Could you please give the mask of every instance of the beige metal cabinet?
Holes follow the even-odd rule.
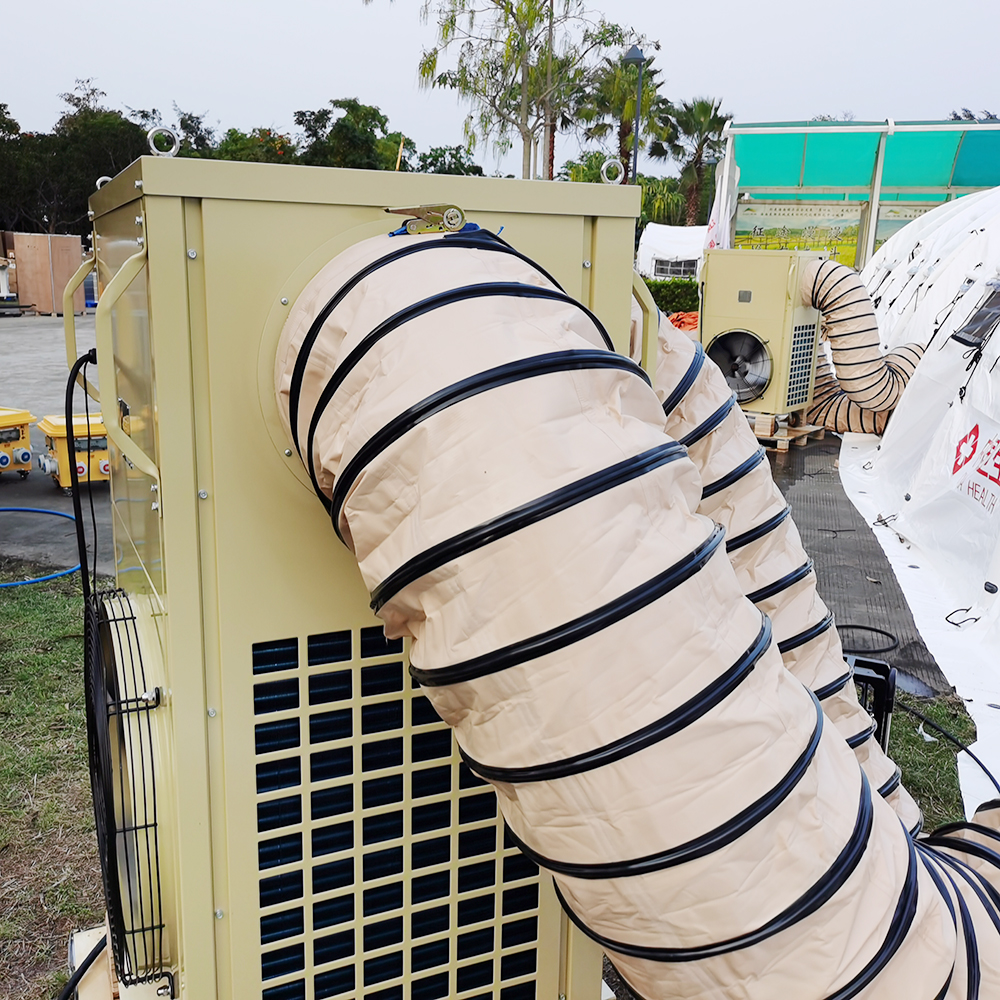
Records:
[[[620,350],[628,349],[633,240],[638,189],[143,157],[92,197],[101,300],[97,318],[101,396],[111,444],[118,583],[130,597],[138,643],[155,644],[146,659],[161,701],[149,711],[155,730],[158,871],[140,863],[127,878],[156,878],[160,910],[138,916],[162,923],[160,954],[132,954],[133,978],[171,973],[176,994],[194,1000],[302,1000],[325,997],[432,1000],[437,997],[595,1000],[600,994],[600,952],[566,924],[549,880],[506,843],[492,792],[462,766],[450,735],[406,674],[406,648],[385,640],[352,557],[338,541],[284,438],[273,397],[273,353],[288,305],[326,261],[355,241],[400,225],[383,207],[451,202],[541,263],[603,320]]]

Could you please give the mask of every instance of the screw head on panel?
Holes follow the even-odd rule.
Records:
[[[217,709],[209,707],[207,711],[207,715],[211,718],[215,718],[217,714]]]
[[[137,179],[134,183],[134,187],[138,190],[142,190],[143,186],[143,182],[141,179]]]
[[[289,301],[287,297],[282,297],[280,301],[282,305],[283,305],[287,306]]]
[[[590,269],[592,265],[590,260],[584,260],[582,265],[584,269]]]
[[[193,260],[197,258],[197,251],[191,247],[187,252],[188,258]]]
[[[215,910],[215,915],[216,919],[222,919],[224,915],[224,911],[220,908]]]
[[[198,491],[198,497],[203,500],[208,498],[209,495],[207,490],[202,489]]]
[[[285,456],[287,457],[291,457],[292,455],[292,450],[288,448],[287,447],[284,451]]]
[[[151,510],[156,512],[159,508],[159,504],[155,501],[151,503]]]

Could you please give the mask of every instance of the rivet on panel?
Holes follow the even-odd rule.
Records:
[[[207,709],[207,713],[210,718],[215,718],[217,714],[217,710],[211,707]]]
[[[216,919],[222,919],[224,915],[224,911],[220,908],[215,910],[215,915]]]
[[[287,297],[282,297],[280,301],[282,305],[286,305],[287,307],[289,301]]]
[[[137,179],[134,183],[134,187],[139,190],[142,190],[143,186],[143,182],[141,179]]]
[[[590,260],[584,260],[582,265],[584,269],[590,269],[592,265]]]
[[[198,491],[198,497],[203,500],[208,498],[209,495],[207,490],[202,489]]]
[[[283,451],[286,457],[291,457],[292,455],[292,450],[287,448]]]
[[[193,260],[197,258],[198,255],[196,249],[190,248],[192,249],[188,249],[187,254],[188,258]]]

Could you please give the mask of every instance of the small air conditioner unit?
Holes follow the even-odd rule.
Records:
[[[574,296],[599,315],[621,351],[628,351],[636,189],[145,157],[92,195],[100,299],[96,318],[99,373],[109,440],[117,565],[116,589],[95,596],[89,608],[87,678],[93,784],[114,964],[123,990],[198,1000],[488,1000],[597,1000],[601,992],[601,951],[565,920],[551,882],[506,837],[493,792],[463,764],[450,733],[407,673],[407,647],[385,638],[354,558],[337,539],[283,430],[272,388],[275,348],[290,305],[320,269],[346,247],[406,222],[383,207],[451,203],[540,263]]]
[[[801,303],[800,284],[803,269],[810,260],[824,258],[826,254],[804,251],[708,250],[701,274],[703,292],[700,315],[700,339],[709,357],[721,368],[741,407],[748,412],[779,415],[806,409],[812,401],[820,316],[817,310]]]

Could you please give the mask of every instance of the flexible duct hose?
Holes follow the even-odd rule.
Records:
[[[847,431],[882,435],[892,411],[866,409],[851,399],[846,390],[842,387],[830,365],[823,350],[818,353],[812,403],[806,413],[806,422],[842,433]],[[925,350],[918,344],[907,344],[883,356],[886,366],[897,373],[907,384]]]
[[[816,591],[816,578],[785,500],[775,484],[763,452],[721,371],[688,336],[663,318],[660,322],[656,392],[664,404],[667,434],[685,444],[707,487],[697,510],[725,527],[729,555],[742,589],[769,617],[786,667],[819,697],[826,715],[855,752],[871,784],[891,803],[907,828],[916,834],[921,824],[919,809],[900,783],[900,771],[884,753],[874,736],[872,720],[859,703],[832,616]]]
[[[897,358],[884,357],[880,354],[878,327],[871,299],[858,273],[849,267],[831,260],[809,262],[804,269],[801,284],[801,301],[821,311],[824,336],[830,341],[836,378],[847,399],[867,411],[891,411],[896,405],[916,362],[901,364]],[[922,354],[923,348],[912,344]]]
[[[723,529],[695,512],[704,492],[695,466],[664,432],[660,402],[632,363],[609,352],[598,322],[488,233],[445,252],[449,236],[406,242],[381,238],[359,244],[324,267],[291,310],[275,362],[279,401],[336,529],[352,549],[389,635],[412,635],[411,670],[440,716],[450,723],[471,767],[494,784],[505,819],[526,853],[552,872],[570,916],[607,949],[630,984],[646,998],[748,998],[963,997],[974,976],[995,995],[1000,986],[998,938],[975,953],[973,933],[995,935],[993,897],[940,846],[941,858],[914,844],[824,718],[815,698],[783,666],[766,617],[744,597],[725,550]],[[959,850],[989,852],[959,840]]]

